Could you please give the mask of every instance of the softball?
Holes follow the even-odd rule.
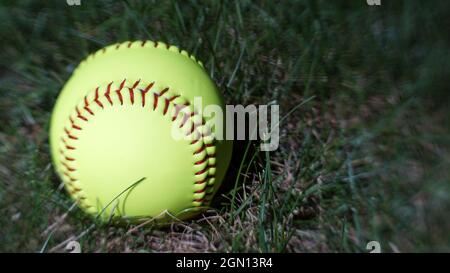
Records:
[[[217,128],[208,128],[206,118],[201,116],[192,104],[194,98],[201,97],[204,106],[217,105],[224,107],[223,100],[216,86],[199,61],[185,51],[161,42],[135,41],[108,46],[87,57],[74,71],[60,93],[52,114],[50,129],[50,144],[53,163],[57,174],[62,179],[68,192],[85,212],[103,219],[129,219],[134,220],[178,218],[185,219],[196,215],[209,205],[223,179],[231,157],[232,141],[216,140],[212,135]],[[176,139],[172,136],[172,129],[176,127],[180,134],[201,136],[193,139],[186,138]]]

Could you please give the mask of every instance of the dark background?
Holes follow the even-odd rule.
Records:
[[[7,1],[0,2],[0,216],[0,251],[60,252],[64,250],[66,240],[75,239],[80,242],[83,252],[205,252],[366,252],[367,241],[379,241],[383,252],[450,251],[449,115],[450,11],[450,1],[381,1],[381,6],[368,6],[365,0],[343,1],[81,1],[81,6],[70,6],[64,1]],[[247,155],[235,154],[231,171],[212,209],[197,219],[164,227],[150,226],[143,227],[102,225],[84,215],[61,188],[50,163],[47,133],[51,111],[59,91],[78,63],[90,53],[110,44],[139,39],[162,41],[185,49],[202,61],[229,104],[256,104],[279,103],[282,117],[280,149],[267,154],[257,151],[258,143],[238,143],[243,150],[249,147]]]

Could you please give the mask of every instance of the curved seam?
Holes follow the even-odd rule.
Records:
[[[114,44],[110,46],[102,48],[91,54],[81,61],[79,66],[75,70],[75,71],[81,68],[81,66],[87,63],[94,58],[100,54],[106,54],[109,52],[116,50],[125,49],[129,50],[139,48],[154,48],[158,49],[165,50],[181,55],[189,59],[194,62],[198,65],[203,69],[204,69],[203,63],[197,59],[193,54],[189,54],[187,51],[180,48],[176,46],[167,44],[162,42],[147,40],[142,41],[138,40],[136,41],[128,41],[120,43]]]
[[[191,104],[178,94],[168,94],[169,88],[164,88],[160,91],[151,91],[153,103],[146,103],[145,97],[153,87],[155,82],[142,86],[140,79],[129,87],[124,84],[128,81],[124,79],[116,90],[112,92],[111,87],[114,82],[108,84],[104,93],[100,93],[100,86],[96,87],[93,91],[89,92],[75,108],[69,117],[70,129],[66,124],[64,127],[64,133],[61,138],[60,159],[61,165],[66,169],[62,173],[69,187],[69,193],[80,200],[80,205],[88,209],[93,206],[87,203],[87,196],[80,185],[75,185],[75,182],[80,181],[74,173],[78,170],[71,164],[77,159],[68,155],[71,151],[78,149],[76,143],[80,139],[75,132],[83,130],[82,122],[87,122],[96,115],[91,106],[95,103],[99,106],[98,110],[105,110],[103,98],[107,99],[111,106],[118,105],[111,99],[111,95],[117,96],[121,105],[123,105],[125,94],[124,90],[128,90],[128,97],[131,105],[145,107],[149,104],[152,111],[163,108],[162,115],[166,116],[170,104],[175,108],[175,114],[168,120],[171,122],[177,121],[181,111],[176,107],[181,104],[174,101],[178,100],[184,100],[182,110]],[[188,116],[187,120],[191,121],[192,125],[191,129],[186,133],[186,137],[196,132],[198,137],[192,141],[189,145],[195,145],[198,141],[202,141],[200,148],[193,152],[193,157],[206,150],[204,158],[194,161],[194,177],[202,176],[206,174],[204,178],[199,180],[193,179],[194,187],[198,188],[193,193],[192,207],[197,207],[209,202],[209,198],[212,193],[211,189],[215,183],[207,183],[211,179],[215,179],[215,174],[210,174],[208,170],[215,168],[215,164],[210,162],[215,162],[215,153],[208,153],[208,147],[215,148],[214,139],[208,144],[204,142],[204,137],[209,136],[200,131],[206,126],[205,118],[201,117],[201,123],[195,125],[194,118],[198,114],[195,109],[182,116]],[[140,94],[134,94],[140,92],[142,104],[135,104],[135,98]],[[202,164],[206,165],[196,172],[195,167]],[[164,103],[157,103],[157,101],[164,99]],[[202,197],[197,197],[198,194],[202,194]],[[184,122],[180,128],[184,127]]]

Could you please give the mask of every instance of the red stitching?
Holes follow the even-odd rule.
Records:
[[[178,104],[173,102],[181,95],[174,95],[169,98],[164,97],[164,101],[163,116],[167,113],[171,102],[175,108],[175,113],[171,120],[174,121],[178,116],[181,110],[190,105],[190,103]],[[215,164],[209,163],[209,159],[214,158],[216,154],[206,155],[204,158],[196,161],[194,165],[198,166],[207,163],[203,168],[195,173],[196,176],[207,173],[209,169],[215,167]],[[65,155],[63,151],[59,150],[63,157],[62,165],[68,170],[62,174],[66,175],[71,181],[75,181],[76,179],[70,176],[68,172],[73,172],[77,170],[69,165],[64,161],[75,161],[75,158]],[[157,110],[159,98],[168,92],[169,88],[165,88],[158,92],[154,92],[153,110]],[[146,106],[146,95],[153,86],[155,82],[151,82],[145,89],[139,89],[142,97],[142,106]],[[141,80],[139,78],[131,87],[127,87],[129,91],[131,104],[134,104],[134,93]],[[188,120],[198,114],[196,111],[192,111],[183,115],[183,121],[180,128],[184,126]],[[115,91],[119,99],[121,104],[123,104],[123,98],[121,91],[126,83],[126,79],[124,79],[116,91]],[[199,154],[206,150],[207,147],[214,147],[214,143],[202,143],[201,147],[194,152],[194,155]],[[93,101],[103,109],[105,107],[100,100],[99,93],[99,86],[95,90],[95,95]],[[201,123],[192,123],[189,133],[189,135],[199,130],[200,125],[205,125],[203,118]],[[87,95],[83,99],[84,105],[83,109],[93,115],[95,114],[89,106],[90,106]],[[114,105],[110,95],[111,89],[113,82],[108,84],[106,92],[104,94],[110,104]],[[78,140],[78,137],[73,135],[71,131],[64,127],[64,132],[69,139]],[[205,178],[200,181],[194,181],[194,183],[198,185],[207,184],[207,179],[215,176],[213,175],[207,174]],[[82,127],[76,124],[70,115],[71,128],[77,130],[82,130]],[[77,114],[77,118],[88,121],[77,106],[75,108]],[[67,141],[62,137],[65,149],[70,150],[74,150],[77,149],[73,146],[68,145]],[[197,190],[194,193],[203,193],[208,189],[212,187],[212,185],[205,185],[203,189]],[[200,199],[194,199],[195,202],[202,202],[206,201],[205,197]],[[190,142],[191,145],[196,144],[200,139],[196,139]],[[82,190],[76,187],[77,191],[81,191]],[[142,46],[146,43],[144,42]]]
[[[188,115],[184,115],[183,117],[182,124],[178,127],[180,128],[184,127],[184,126],[189,118],[189,116]]]
[[[76,179],[70,176],[67,172],[63,172],[64,175],[68,177],[71,181],[78,181]]]
[[[158,95],[161,96],[166,93],[169,89],[170,88],[164,88],[163,91],[162,89]]]
[[[107,90],[104,95],[107,99],[110,103],[112,107],[113,103],[110,97],[111,85],[114,83],[112,82],[108,84],[107,89]]]
[[[150,83],[143,91],[143,89],[139,89],[141,90],[142,102],[142,107],[146,106],[145,105],[145,100],[147,92],[153,87],[154,83],[154,82]]]
[[[169,99],[168,100],[169,102],[173,102],[176,98],[180,97],[180,95],[176,95],[174,96],[173,96]]]
[[[65,148],[69,150],[75,150],[75,147],[69,146],[66,141],[62,136],[61,138],[62,142],[65,144]]]
[[[194,123],[193,125],[192,123],[190,131],[189,130],[186,134],[186,136],[188,136],[194,133],[195,129]]]
[[[196,165],[198,165],[202,164],[208,160],[208,157],[205,157],[205,158],[194,163]]]
[[[142,103],[142,107],[145,107],[145,101],[146,95],[148,91],[149,90],[142,90],[141,88],[140,92],[141,90],[141,97]]]
[[[186,107],[187,107],[186,105],[174,104],[175,109],[175,113],[172,118],[172,121],[175,121],[178,116],[179,112]]]
[[[73,187],[72,193],[76,193],[81,191],[81,189],[77,187]]]
[[[145,92],[149,91],[153,86],[154,84],[154,82],[151,83],[145,88]]]
[[[127,88],[129,89],[130,100],[132,105],[134,105],[134,90],[138,85],[140,81],[140,80],[141,79],[137,80],[131,88]]]
[[[202,184],[207,182],[207,178],[204,179],[199,181],[194,182],[196,183],[194,184]]]
[[[158,105],[158,101],[160,96],[161,96],[169,90],[169,88],[165,88],[158,93],[154,93],[154,97],[153,110],[155,110]],[[165,112],[163,114],[164,116],[167,110],[165,110]]]
[[[128,88],[129,90],[130,99],[132,106],[134,103],[134,90],[132,88]]]
[[[192,130],[191,135],[195,130],[199,129],[197,128],[203,125],[203,123],[193,123],[192,126]]]
[[[69,138],[74,140],[78,140],[78,138],[70,134],[69,130],[65,127],[64,126],[64,130],[66,134]]]
[[[72,128],[73,128],[77,130],[82,130],[82,128],[74,124],[72,124]]]
[[[126,80],[124,79],[119,87],[116,91],[117,95],[118,94],[121,105],[123,105],[123,98],[121,92],[121,91],[123,88]]]
[[[140,79],[136,81],[132,87],[132,89],[135,89],[138,85],[140,83]]]
[[[102,109],[104,108],[103,104],[99,101],[99,95],[98,90],[99,92],[99,87],[97,87],[95,91],[95,95],[94,102],[98,104]]]
[[[198,154],[205,150],[205,146],[203,145],[193,153],[195,154],[193,155]]]
[[[71,128],[77,129],[78,130],[82,130],[81,127],[80,127],[74,123],[74,121],[72,117],[69,117],[70,122],[71,124]]]
[[[200,175],[206,172],[207,171],[206,168],[203,169],[195,173],[195,175]]]
[[[92,115],[94,115],[93,111],[89,108],[89,104],[87,100],[87,96],[85,96],[84,99],[84,105],[85,103],[84,109],[90,113]]]
[[[157,93],[152,94],[154,95],[153,110],[155,110],[158,104],[158,99],[159,97]]]
[[[170,101],[167,99],[165,99],[165,103],[163,113],[164,116],[166,114],[169,107],[169,105]]]
[[[77,170],[74,168],[72,168],[69,166],[64,162],[62,162],[62,164],[69,172],[73,172]]]
[[[88,119],[82,115],[81,114],[80,109],[79,111],[78,106],[76,107],[77,117],[85,121],[88,121]]]

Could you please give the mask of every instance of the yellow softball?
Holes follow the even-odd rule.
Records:
[[[173,217],[185,219],[194,215],[208,205],[223,179],[230,160],[232,145],[230,141],[217,140],[208,133],[219,128],[207,128],[207,121],[193,105],[194,97],[201,97],[203,106],[218,105],[223,108],[223,100],[216,86],[204,69],[202,64],[184,50],[160,42],[136,41],[112,45],[98,51],[81,62],[63,88],[58,98],[52,114],[50,130],[50,142],[52,158],[57,174],[64,182],[67,190],[83,210],[93,215],[100,215],[102,219],[115,218],[137,220]],[[194,135],[198,137],[177,139],[173,138],[173,127],[185,136]]]

